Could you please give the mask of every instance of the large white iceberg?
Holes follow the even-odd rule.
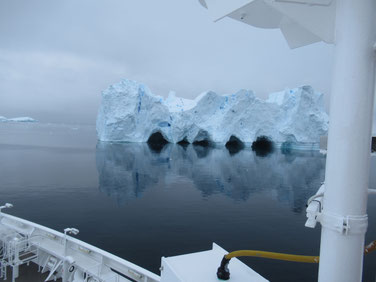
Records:
[[[3,116],[0,116],[0,122],[36,122],[38,121],[30,117],[19,117],[11,118],[7,118]]]
[[[102,100],[99,111],[96,124],[98,139],[102,141],[123,142],[146,142],[152,134],[159,132],[166,141],[173,143],[184,141],[191,143],[202,141],[224,143],[235,137],[242,142],[252,142],[261,136],[265,136],[277,143],[290,142],[303,143],[318,143],[321,135],[326,135],[328,128],[328,116],[324,109],[323,94],[314,91],[312,87],[306,86],[270,94],[267,100],[257,98],[253,92],[248,90],[241,90],[234,94],[221,96],[211,91],[203,93],[193,100],[178,98],[172,91],[167,98],[152,94],[147,86],[132,80],[124,80],[112,85],[102,92]]]

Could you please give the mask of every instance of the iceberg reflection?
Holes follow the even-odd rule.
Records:
[[[160,183],[175,183],[182,177],[191,180],[196,188],[200,191],[203,197],[208,197],[214,194],[222,194],[237,201],[245,201],[255,193],[261,193],[280,202],[290,205],[294,212],[300,212],[304,209],[307,198],[316,192],[324,179],[325,165],[325,157],[318,152],[312,151],[293,152],[283,154],[279,150],[265,157],[258,157],[248,146],[234,154],[224,147],[186,145],[166,144],[159,152],[145,143],[123,143],[119,144],[103,143],[98,143],[96,154],[100,191],[115,199],[120,203],[140,197],[145,191]]]

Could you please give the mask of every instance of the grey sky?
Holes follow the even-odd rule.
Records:
[[[135,79],[148,85],[155,94],[166,96],[169,90],[175,90],[178,96],[193,97],[206,90],[213,90],[221,94],[234,92],[242,88],[252,89],[261,97],[265,97],[266,93],[307,84],[329,97],[333,47],[320,43],[290,51],[279,31],[257,29],[226,18],[218,23],[212,23],[206,10],[195,0],[136,0],[68,0],[62,1],[40,0],[2,0],[0,4],[0,116],[19,116],[28,115],[47,122],[94,123],[100,98],[100,92],[110,84],[125,78]]]

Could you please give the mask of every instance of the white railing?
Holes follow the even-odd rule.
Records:
[[[64,262],[69,256],[74,262],[75,270],[101,281],[110,282],[116,282],[125,281],[126,277],[130,278],[136,281],[149,282],[157,282],[161,280],[159,276],[128,261],[65,234],[43,226],[0,212],[0,239],[2,250],[2,254],[0,251],[0,259],[1,267],[11,266],[16,268],[20,265],[32,261],[40,265],[42,259],[41,254],[51,255]],[[33,252],[35,256],[31,260],[26,258],[26,252],[29,252],[28,256],[32,257]],[[26,259],[22,259],[24,254]],[[47,259],[47,257],[42,258]]]

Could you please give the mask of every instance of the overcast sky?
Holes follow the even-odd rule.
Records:
[[[254,90],[258,96],[265,97],[267,93],[306,84],[312,85],[316,90],[324,93],[328,103],[329,97],[333,47],[322,43],[290,50],[279,30],[267,30],[259,29],[228,19],[215,23],[211,22],[208,12],[195,0],[68,0],[62,1],[40,0],[1,0],[0,5],[0,114],[8,117],[28,115],[46,122],[79,123],[94,124],[102,90],[123,78],[135,79],[148,85],[155,94],[166,96],[170,90],[176,91],[178,96],[193,98],[205,90],[213,90],[221,94],[232,93],[242,88]]]

